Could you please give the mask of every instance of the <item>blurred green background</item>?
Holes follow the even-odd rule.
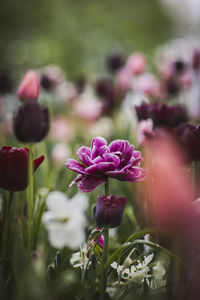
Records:
[[[161,6],[160,1],[152,0],[60,0],[51,0],[46,1],[36,0],[32,1],[28,0],[1,0],[0,19],[0,68],[10,69],[16,73],[20,73],[29,68],[38,68],[48,64],[56,64],[61,65],[68,77],[72,79],[80,74],[89,74],[90,77],[104,72],[104,60],[106,55],[111,52],[121,50],[127,55],[136,50],[144,52],[147,56],[151,56],[156,46],[157,46],[169,39],[173,34],[173,26],[169,16],[166,13],[165,9]]]

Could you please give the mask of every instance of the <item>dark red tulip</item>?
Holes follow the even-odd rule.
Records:
[[[96,210],[96,219],[97,225],[101,227],[106,226],[110,226],[108,227],[113,228],[119,226],[122,220],[124,209],[126,205],[126,199],[125,197],[121,197],[117,198],[113,195],[109,195],[108,197],[102,194],[98,196]]]
[[[17,139],[21,142],[24,143],[29,143],[40,142],[47,134],[49,130],[49,114],[48,109],[44,108],[36,101],[30,101],[18,107],[13,116],[13,129]]]
[[[28,149],[26,148],[19,148],[7,146],[4,146],[0,148],[0,188],[10,191],[21,191],[25,189],[27,187],[28,183]],[[44,160],[44,156],[40,156],[40,157],[34,160],[33,164],[34,172],[38,168],[43,161]]]

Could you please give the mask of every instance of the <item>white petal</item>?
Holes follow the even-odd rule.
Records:
[[[59,212],[67,209],[67,203],[68,199],[66,195],[64,193],[57,191],[52,191],[48,196],[46,200],[46,204],[48,209],[57,212]]]

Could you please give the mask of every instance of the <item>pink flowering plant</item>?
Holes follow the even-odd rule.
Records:
[[[180,51],[170,51],[156,59],[156,65],[152,68],[145,55],[134,50],[126,59],[124,52],[113,52],[105,58],[107,72],[101,77],[90,78],[91,74],[83,74],[72,82],[67,79],[60,66],[49,66],[26,72],[21,82],[12,83],[17,89],[12,89],[6,72],[0,72],[0,273],[0,298],[21,300],[28,299],[130,300],[134,299],[141,300],[200,300],[200,190],[199,186],[200,176],[200,50],[191,48],[187,39],[187,61]]]

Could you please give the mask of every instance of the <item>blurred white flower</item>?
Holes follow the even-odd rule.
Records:
[[[55,191],[50,193],[46,200],[46,204],[48,209],[49,210],[43,213],[42,220],[48,231],[49,236],[49,240],[52,246],[58,248],[62,248],[65,246],[73,249],[79,247],[83,243],[85,239],[84,230],[86,223],[86,217],[84,213],[87,208],[88,204],[87,197],[83,194],[77,193],[72,199],[68,199],[64,193],[57,191]]]
[[[70,156],[70,150],[68,146],[66,144],[62,143],[59,143],[55,145],[52,151],[52,154],[51,154],[53,162],[56,164],[61,164],[65,162]]]
[[[109,117],[104,117],[100,119],[97,122],[89,128],[89,132],[92,138],[93,137],[97,136],[101,136],[105,138],[107,138],[106,139],[111,137],[114,131],[114,127],[113,120]]]

